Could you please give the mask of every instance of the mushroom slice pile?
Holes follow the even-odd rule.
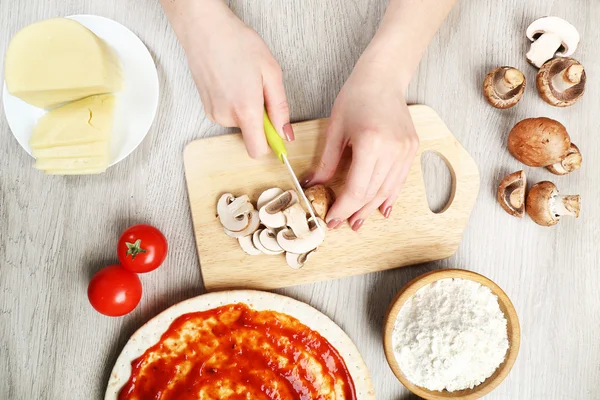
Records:
[[[527,212],[534,222],[543,226],[549,226],[556,225],[559,221],[561,216],[571,216],[578,218],[580,211],[580,195],[560,195],[556,186],[547,180],[536,184],[531,188],[527,197],[526,204]]]
[[[333,191],[325,186],[320,185],[307,190],[307,195],[320,218],[316,220],[309,219],[307,212],[299,202],[298,194],[293,190],[284,191],[278,188],[272,188],[265,191],[260,195],[257,201],[258,210],[256,210],[246,195],[237,198],[230,193],[222,195],[217,205],[218,215],[227,235],[237,238],[241,248],[247,255],[277,255],[286,252],[286,262],[292,269],[300,269],[323,242],[325,238],[326,224],[322,221],[334,199]]]

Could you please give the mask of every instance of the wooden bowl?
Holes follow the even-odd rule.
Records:
[[[492,281],[485,277],[476,273],[464,270],[452,269],[444,269],[430,272],[417,277],[404,286],[393,300],[389,308],[385,319],[383,337],[385,355],[392,370],[401,383],[416,395],[428,400],[453,399],[463,399],[468,400],[477,399],[489,393],[501,383],[510,371],[516,359],[520,344],[520,328],[518,318],[513,305],[503,290]],[[407,300],[413,296],[419,289],[433,282],[447,278],[459,278],[474,281],[489,288],[498,298],[499,307],[507,320],[507,328],[509,347],[504,361],[489,378],[474,388],[451,392],[445,391],[432,391],[415,385],[408,380],[399,367],[394,354],[392,340],[392,334],[397,315]]]

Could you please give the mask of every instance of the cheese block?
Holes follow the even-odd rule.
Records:
[[[52,110],[40,118],[33,131],[29,144],[34,150],[69,145],[73,145],[97,142],[109,142],[112,130],[114,105],[115,100],[113,95],[99,95],[88,97]]]
[[[88,29],[74,20],[63,18],[56,18],[38,22],[28,26],[17,33],[10,42],[5,59],[5,78],[8,92],[37,107],[50,108],[63,103],[83,98],[92,95],[119,91],[121,84],[121,72],[117,57],[109,46]]]
[[[107,142],[92,142],[88,143],[75,145],[60,146],[45,148],[32,148],[32,156],[36,158],[62,158],[85,157],[99,157],[107,155],[109,143]]]

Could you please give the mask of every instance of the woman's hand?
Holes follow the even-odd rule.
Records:
[[[339,94],[334,105],[326,134],[326,142],[319,166],[312,176],[304,182],[306,186],[323,183],[331,179],[336,171],[343,152],[348,145],[352,150],[352,162],[347,174],[345,186],[327,215],[327,224],[330,229],[338,229],[347,219],[354,231],[359,230],[367,217],[378,208],[386,218],[390,215],[393,206],[399,195],[419,146],[419,142],[404,97],[404,85],[394,85],[395,78],[389,75],[388,70],[378,63],[361,58]]]
[[[290,141],[295,139],[289,120],[289,109],[283,84],[281,68],[260,36],[236,17],[222,0],[209,0],[203,1],[178,0],[174,3],[163,0],[163,5],[185,50],[191,71],[207,115],[213,121],[227,127],[237,127],[241,129],[248,153],[254,159],[266,154],[269,150],[263,127],[263,107],[265,107],[274,126],[282,137]]]

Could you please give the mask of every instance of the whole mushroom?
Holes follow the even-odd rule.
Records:
[[[544,101],[551,105],[559,107],[566,107],[575,104],[583,95],[585,90],[586,78],[584,67],[575,59],[566,57],[552,59],[545,63],[538,72],[536,79],[537,88],[540,95]]]
[[[561,216],[571,216],[578,218],[580,211],[580,195],[570,195],[560,196],[557,188],[552,182],[544,181],[536,184],[531,188],[527,197],[526,204],[527,212],[533,221],[542,226],[551,226],[556,225],[559,221]]]
[[[497,193],[497,199],[504,210],[511,215],[519,218],[523,218],[525,211],[525,201],[526,179],[525,172],[521,170],[513,173],[505,177],[499,185]]]
[[[503,66],[493,69],[486,77],[483,86],[483,92],[486,99],[491,106],[501,109],[511,108],[518,103],[524,92],[526,84],[525,77],[521,71],[512,67]]]
[[[547,61],[551,59],[555,56],[563,57],[572,55],[575,51],[580,41],[580,36],[575,27],[565,20],[557,17],[550,16],[537,19],[527,27],[526,35],[532,42],[530,49],[526,56],[528,61],[533,65],[539,68]]]
[[[561,161],[546,167],[551,173],[558,175],[565,175],[577,170],[581,167],[582,159],[581,153],[578,147],[574,144],[572,142],[567,153]]]
[[[324,185],[316,185],[305,190],[305,194],[307,198],[312,205],[317,217],[325,220],[330,207],[334,203],[335,199],[335,194],[332,189]]]
[[[513,127],[508,136],[508,150],[516,159],[527,165],[535,167],[545,167],[560,162],[567,155],[571,143],[569,134],[564,126],[559,122],[550,118],[540,117],[538,118],[530,118],[522,120]]]

